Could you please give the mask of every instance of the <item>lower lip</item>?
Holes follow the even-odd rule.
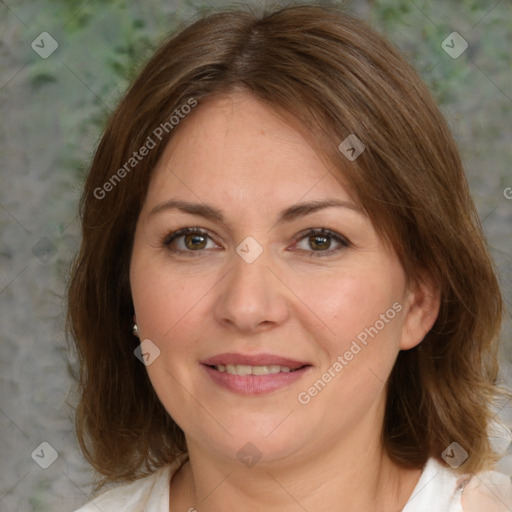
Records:
[[[285,387],[295,382],[303,377],[305,373],[309,371],[312,366],[306,366],[295,371],[291,372],[283,372],[259,376],[257,375],[235,375],[225,372],[221,372],[206,365],[202,365],[215,383],[233,392],[248,395],[257,395],[271,392]]]

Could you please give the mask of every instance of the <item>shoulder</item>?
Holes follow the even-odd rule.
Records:
[[[512,482],[510,477],[496,471],[488,471],[472,476],[468,481],[464,487],[461,498],[462,512],[483,512],[510,512],[512,509]]]
[[[147,503],[158,495],[159,499],[163,497],[164,487],[163,483],[167,480],[166,476],[168,475],[170,480],[170,466],[165,466],[149,476],[142,478],[130,483],[117,486],[101,493],[75,512],[98,512],[99,509],[103,512],[138,512],[146,509]],[[155,508],[155,512],[160,512],[159,508]]]
[[[87,503],[74,512],[98,512],[99,509],[103,512],[139,512],[142,510],[149,512],[169,511],[169,495],[170,481],[172,476],[187,458],[182,456],[173,463],[160,468],[150,475],[126,484],[123,484],[105,491],[92,499]]]
[[[483,472],[475,475],[458,473],[448,466],[435,458],[430,458],[425,465],[421,476],[414,490],[402,512],[512,512],[512,485],[510,477],[495,471]]]

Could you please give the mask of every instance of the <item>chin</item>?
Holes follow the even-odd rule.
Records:
[[[273,464],[288,461],[308,444],[308,439],[314,439],[317,429],[311,426],[311,435],[307,435],[308,429],[304,426],[292,423],[293,413],[281,413],[272,414],[254,413],[244,413],[243,419],[235,414],[230,422],[224,415],[223,427],[229,432],[225,431],[220,427],[205,431],[205,424],[192,426],[195,441],[202,445],[203,450],[214,451],[221,457],[242,462],[247,459],[253,461],[257,460],[258,464]]]

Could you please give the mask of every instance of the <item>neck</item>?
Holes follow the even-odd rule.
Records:
[[[400,468],[391,461],[383,449],[377,436],[369,443],[356,443],[354,439],[346,439],[342,442],[322,443],[330,447],[323,452],[317,452],[307,457],[287,457],[283,460],[264,463],[260,462],[248,469],[237,460],[224,460],[214,453],[206,453],[190,442],[189,449],[190,459],[173,479],[171,490],[171,511],[186,510],[204,512],[220,512],[230,508],[248,511],[305,511],[324,510],[341,510],[345,512],[366,512],[370,510],[386,512],[398,512],[405,506],[421,474],[421,470]],[[365,438],[361,435],[353,437]]]

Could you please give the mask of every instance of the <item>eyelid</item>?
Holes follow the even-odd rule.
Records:
[[[352,246],[351,242],[344,236],[339,233],[328,228],[323,227],[321,228],[309,228],[299,233],[295,238],[294,245],[295,245],[306,237],[314,235],[325,235],[335,240],[340,246],[336,248],[323,251],[305,251],[299,248],[299,251],[308,252],[310,253],[310,257],[326,257]]]
[[[196,227],[185,227],[173,231],[165,235],[162,241],[162,244],[167,246],[173,241],[181,236],[184,236],[188,234],[194,233],[198,233],[207,236],[211,239],[210,232],[204,228]]]
[[[305,237],[309,235],[320,234],[324,234],[330,236],[340,242],[347,245],[351,245],[351,243],[346,237],[339,233],[328,228],[323,227],[319,228],[309,228],[300,232],[296,235],[295,240],[300,240]]]
[[[295,236],[292,245],[296,245],[300,241],[309,236],[316,235],[325,235],[335,240],[341,247],[330,249],[323,251],[309,251],[298,249],[302,252],[309,252],[312,257],[317,257],[328,256],[352,245],[348,239],[339,233],[327,228],[323,227],[321,228],[309,228],[302,231]],[[201,254],[207,249],[201,249],[196,251],[177,249],[171,249],[170,244],[176,239],[186,235],[195,233],[200,234],[208,238],[213,242],[218,245],[211,235],[210,231],[204,228],[196,227],[184,227],[167,234],[162,240],[162,245],[166,247],[173,252],[178,253],[187,253],[188,255]]]

